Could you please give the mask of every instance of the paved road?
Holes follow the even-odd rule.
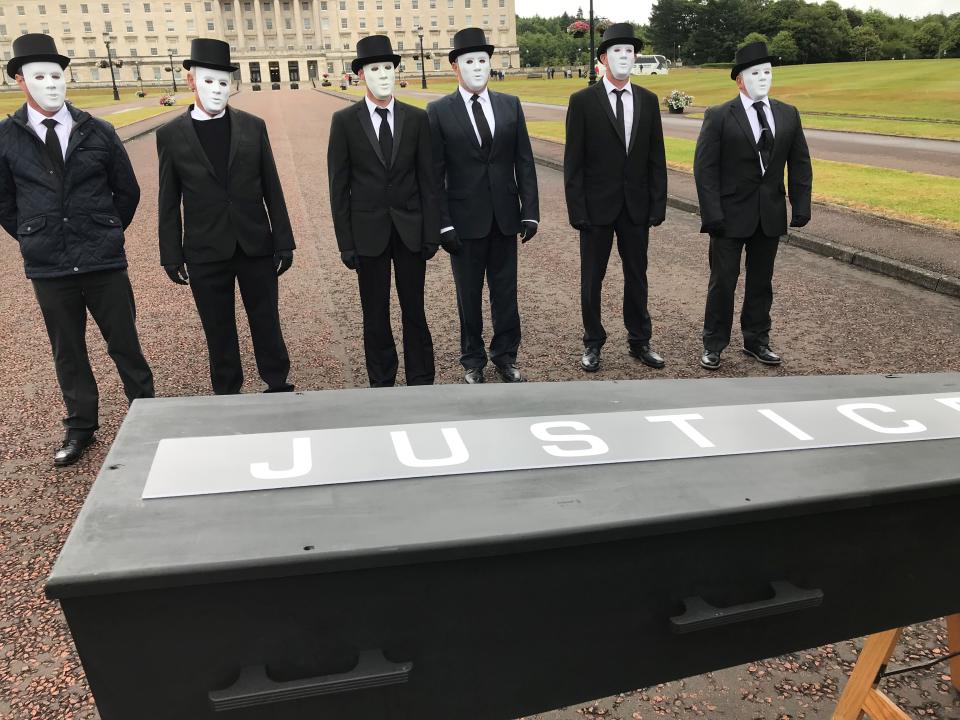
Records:
[[[55,473],[50,467],[50,449],[59,441],[61,405],[43,326],[29,282],[23,278],[17,243],[3,237],[0,258],[0,478],[0,717],[52,720],[94,720],[97,716],[59,607],[43,599],[43,583],[127,408],[114,370],[92,322],[88,337],[94,370],[101,383],[101,428],[98,442],[79,465]],[[730,350],[716,376],[782,376],[796,374],[917,372],[960,369],[960,302],[787,246],[778,257],[773,338],[786,363],[770,370]],[[281,280],[281,315],[293,365],[292,379],[302,391],[363,386],[362,336],[356,275],[342,267],[333,237],[325,169],[330,116],[343,102],[317,92],[242,93],[234,103],[266,118],[298,245],[294,267]],[[625,694],[546,714],[552,720],[611,718],[829,718],[859,643],[840,642],[789,655]],[[613,253],[603,308],[610,338],[597,380],[705,377],[697,362],[707,268],[705,247],[695,216],[671,211],[665,224],[652,233],[649,270],[655,347],[668,359],[665,371],[646,369],[627,355],[621,312],[620,263]],[[126,237],[143,349],[155,372],[158,393],[165,396],[210,393],[203,335],[188,290],[171,284],[159,267],[156,233],[157,166],[154,139],[148,136],[129,142],[128,148],[144,192],[141,207]],[[532,381],[579,380],[579,241],[566,224],[561,174],[539,168],[543,223],[541,233],[520,251],[520,303],[525,329],[519,363]],[[438,382],[460,382],[456,306],[448,259],[442,254],[427,267],[426,305],[438,363]],[[887,686],[910,714],[938,720],[958,717],[960,702],[951,695],[941,669],[893,678]],[[913,629],[894,662],[929,660],[944,642],[942,623],[926,623]],[[260,390],[247,333],[241,331],[248,393]],[[604,638],[582,638],[570,629],[570,652],[603,653]],[[616,594],[619,578],[588,588],[571,576],[571,591]]]
[[[949,176],[960,177],[960,142],[887,136],[808,129],[805,133],[813,156],[821,159],[855,163]],[[702,121],[694,118],[663,114],[664,133],[671,137],[696,140]],[[565,118],[566,108],[562,106],[529,102],[523,104],[527,120],[561,120]],[[436,93],[414,91],[407,94],[430,98],[438,97]]]

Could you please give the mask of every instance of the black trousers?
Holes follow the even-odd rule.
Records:
[[[36,279],[32,281],[51,344],[57,377],[67,411],[63,421],[67,438],[87,438],[98,429],[98,389],[89,361],[86,342],[87,310],[91,314],[107,344],[107,349],[118,370],[128,400],[154,397],[154,387],[152,373],[143,355],[136,330],[134,296],[126,270],[110,270],[49,279]]]
[[[601,321],[602,285],[606,272],[615,232],[624,275],[623,316],[630,346],[636,348],[649,344],[652,334],[652,324],[648,310],[647,257],[649,230],[646,225],[638,225],[632,222],[625,208],[612,226],[592,226],[580,232],[581,280],[581,307],[584,330],[583,345],[599,350],[605,343],[607,335]]]
[[[494,227],[486,238],[464,240],[462,252],[450,258],[455,281],[460,325],[461,355],[460,361],[464,368],[483,368],[487,363],[487,353],[484,346],[482,309],[484,277],[489,289],[493,334],[489,348],[489,357],[495,365],[515,364],[521,340],[521,326],[517,297],[517,235],[502,235],[494,222]]]
[[[388,245],[383,253],[376,257],[358,256],[358,280],[363,319],[364,347],[368,377],[371,387],[390,387],[395,384],[398,368],[398,357],[391,324],[390,314],[391,266],[394,272],[401,311],[403,347],[407,385],[430,385],[434,383],[435,371],[433,345],[424,310],[424,290],[426,263],[422,256],[406,247],[394,227]]]
[[[746,250],[745,294],[741,315],[741,327],[744,345],[751,348],[761,345],[768,345],[771,326],[770,311],[773,299],[772,279],[779,238],[765,236],[759,226],[751,238],[732,238],[711,236],[709,251],[710,277],[706,303],[703,336],[704,348],[719,353],[729,344],[733,319],[735,295],[740,269],[742,250]]]
[[[235,310],[235,289],[238,284],[250,328],[258,372],[270,392],[290,391],[294,387],[287,382],[290,366],[288,352],[283,338],[278,309],[278,280],[272,256],[248,257],[239,247],[234,256],[224,261],[205,263],[193,263],[188,266],[190,285],[207,342],[212,386],[216,395],[239,393],[244,380],[238,339]]]

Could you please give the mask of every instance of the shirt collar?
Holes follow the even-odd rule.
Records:
[[[377,115],[376,111],[381,108],[371,101],[369,97],[365,95],[364,97],[371,119]],[[388,111],[388,117],[394,115],[395,101],[395,97],[391,97],[389,104],[385,107]]]
[[[190,109],[190,114],[193,119],[199,121],[205,121],[223,118],[226,112],[226,108],[215,116],[211,116],[202,110],[198,108],[195,104],[191,104]]]
[[[619,90],[607,77],[605,73],[602,79],[604,86],[606,90],[606,94],[609,95],[615,90]],[[632,97],[632,84],[628,82],[622,89],[626,91],[626,93]]]
[[[475,93],[465,89],[463,86],[458,86],[462,98],[469,108],[472,98]],[[490,103],[488,88],[484,88],[484,90],[478,94],[481,102]]]
[[[46,128],[42,125],[42,121],[48,118],[27,103],[28,123],[39,131],[42,127],[45,133]],[[73,118],[65,102],[58,112],[51,117],[59,122],[58,123],[67,127],[72,127],[73,122]]]
[[[749,111],[753,109],[754,101],[748,97],[748,96],[741,92],[740,94],[740,98],[745,110]],[[771,109],[769,97],[765,97],[761,102],[768,108],[766,109]]]

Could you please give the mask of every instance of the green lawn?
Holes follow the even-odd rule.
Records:
[[[184,106],[161,106],[158,99],[158,104],[154,106],[150,106],[126,110],[102,116],[102,119],[110,123],[117,129],[150,118],[173,111],[182,110]]]
[[[67,86],[67,99],[73,104],[82,109],[87,109],[107,106],[115,104],[112,95],[112,89],[94,89],[72,90]],[[24,98],[19,89],[14,86],[13,91],[0,91],[0,114],[5,115],[13,112],[23,104]],[[136,96],[137,88],[121,88],[120,93],[120,103],[127,103],[139,100]],[[160,88],[149,88],[147,98],[156,98],[155,102],[159,102],[159,97],[166,92]]]
[[[814,159],[814,199],[871,212],[893,218],[934,225],[960,231],[960,178],[933,175],[855,164]],[[675,169],[691,171],[696,141],[666,137],[665,142],[668,165]],[[563,142],[565,138],[563,122],[558,121],[532,121],[527,124],[532,136]]]

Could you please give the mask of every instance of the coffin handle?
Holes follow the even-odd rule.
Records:
[[[774,596],[769,599],[721,608],[715,607],[698,595],[684,598],[685,612],[681,615],[670,618],[671,631],[680,634],[694,632],[770,616],[794,612],[821,605],[824,595],[821,589],[802,589],[787,581],[772,581],[770,584],[774,590]]]

